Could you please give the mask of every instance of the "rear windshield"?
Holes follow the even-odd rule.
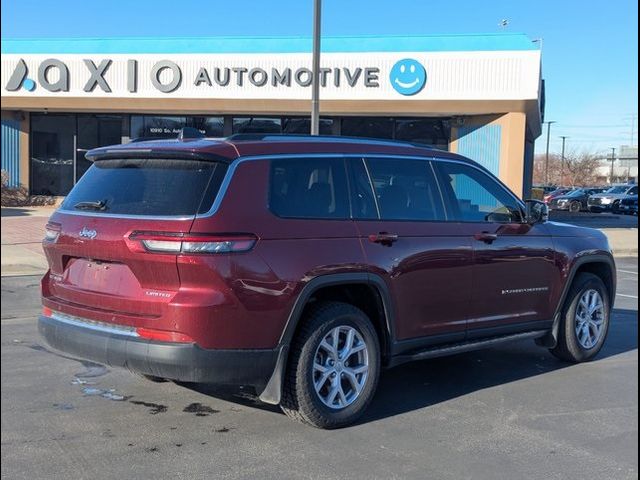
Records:
[[[164,159],[116,159],[96,161],[82,177],[63,202],[61,209],[97,213],[160,216],[176,215],[187,216],[208,212],[221,185],[226,165],[208,161]]]

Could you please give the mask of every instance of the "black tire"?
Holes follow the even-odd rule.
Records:
[[[616,214],[620,214],[621,213],[619,208],[620,204],[620,202],[619,201],[615,201],[612,206],[611,209],[612,213]]]
[[[571,203],[569,207],[569,211],[572,213],[579,213],[582,209],[582,205],[580,202],[576,201],[575,201]]]
[[[380,351],[380,343],[375,329],[366,314],[352,305],[339,302],[322,302],[309,308],[298,332],[292,343],[284,384],[282,401],[280,405],[285,414],[291,418],[318,428],[331,429],[348,425],[356,421],[368,407],[376,391],[381,366]],[[318,347],[327,334],[337,326],[348,326],[353,328],[362,336],[368,353],[369,370],[365,382],[359,395],[352,403],[341,409],[330,408],[322,402],[313,385],[313,363]]]
[[[606,339],[610,323],[611,307],[610,295],[602,280],[596,275],[588,273],[579,273],[575,278],[565,301],[561,316],[556,347],[549,350],[552,354],[561,360],[574,363],[584,362],[593,359],[600,351]],[[601,296],[604,307],[603,325],[600,337],[594,345],[587,349],[580,344],[576,331],[576,312],[581,298],[584,293],[591,289],[596,290]]]

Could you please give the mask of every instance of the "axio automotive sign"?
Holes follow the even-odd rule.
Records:
[[[260,67],[249,68],[241,66],[208,68],[203,66],[199,68],[193,83],[197,87],[204,85],[210,87],[227,87],[231,84],[242,88],[245,84],[257,87],[274,86],[290,87],[294,84],[303,87],[309,87],[312,83],[312,71],[305,67],[295,68],[287,67],[280,69],[273,67],[268,70]],[[340,68],[320,68],[320,85],[325,88],[330,81],[337,88],[344,83],[352,88],[357,87],[359,83],[366,87],[379,88],[379,68],[375,67]],[[51,58],[40,63],[37,72],[38,84],[50,92],[69,92],[69,68],[62,60]],[[169,60],[162,60],[153,64],[149,78],[154,88],[163,93],[172,93],[181,87],[183,79],[182,69],[176,62]],[[82,59],[87,71],[87,80],[83,88],[83,92],[91,92],[97,87],[107,93],[113,92],[105,75],[114,61],[103,58],[98,66],[90,59]],[[4,89],[14,92],[22,88],[32,92],[36,87],[36,82],[28,76],[28,66],[21,57]],[[126,64],[127,88],[129,93],[137,93],[138,61],[130,58]],[[50,80],[55,75],[55,81]]]
[[[79,54],[49,55],[31,55],[2,54],[2,96],[35,96],[176,98],[265,99],[309,99],[312,81],[311,58],[308,54],[188,54],[164,55],[154,54],[126,55],[122,54],[84,55]],[[438,99],[493,98],[537,98],[536,72],[526,72],[526,68],[513,68],[515,61],[538,68],[524,52],[436,52],[386,53],[323,53],[320,81],[322,99],[369,99],[390,100],[408,98]],[[532,97],[522,97],[522,88],[531,87]],[[489,68],[478,68],[478,60],[485,62]],[[509,81],[504,75],[517,76]],[[512,86],[521,92],[513,92]]]

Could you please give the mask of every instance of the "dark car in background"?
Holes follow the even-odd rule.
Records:
[[[619,211],[620,202],[625,198],[629,196],[638,196],[638,186],[626,184],[627,185],[617,185],[610,188],[604,193],[593,195],[589,198],[588,203],[589,210],[592,212],[597,213],[609,211],[616,213]]]
[[[575,213],[588,210],[588,200],[592,195],[604,192],[607,189],[599,188],[579,188],[554,198],[548,203],[550,209],[555,210],[563,210]]]
[[[638,216],[638,195],[631,195],[620,200],[619,208],[619,212],[625,214],[634,215]]]

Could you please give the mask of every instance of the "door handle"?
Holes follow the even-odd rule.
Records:
[[[498,234],[487,232],[482,232],[474,235],[474,238],[479,241],[482,241],[488,244],[490,244],[496,240],[497,240],[498,236]]]
[[[385,232],[381,232],[377,234],[372,234],[368,237],[370,242],[374,243],[378,243],[383,245],[390,246],[399,239],[398,235]]]

